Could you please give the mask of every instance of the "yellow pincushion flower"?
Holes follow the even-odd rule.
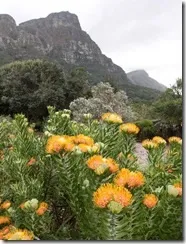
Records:
[[[153,140],[146,139],[142,141],[142,146],[147,149],[156,148],[158,147],[158,144],[157,143],[152,141]]]
[[[143,204],[149,208],[151,208],[155,207],[158,201],[158,198],[153,194],[145,194],[143,201]]]
[[[73,137],[73,139],[72,139],[75,144],[85,144],[91,146],[93,146],[94,142],[94,141],[91,137],[83,135],[84,134],[80,134],[78,135]]]
[[[122,119],[123,118],[119,115],[115,113],[111,113],[107,112],[109,113],[104,113],[101,117],[102,120],[108,122],[115,123],[119,123],[119,124],[123,122]]]
[[[152,138],[152,141],[158,144],[166,144],[166,139],[165,141],[162,137],[158,136],[156,136]]]
[[[0,206],[0,209],[7,209],[11,206],[11,202],[7,200],[8,201],[4,201]]]
[[[34,235],[33,232],[29,231],[26,229],[18,229],[14,228],[16,229],[12,229],[9,233],[4,236],[4,239],[7,240],[32,240],[34,239]]]
[[[106,183],[99,187],[95,193],[94,191],[93,197],[93,201],[96,206],[100,208],[104,208],[109,207],[110,210],[116,212],[116,209],[113,209],[113,203],[111,208],[110,203],[114,202],[119,204],[119,211],[123,210],[121,209],[128,206],[131,204],[132,195],[127,189],[110,183]]]
[[[50,137],[47,142],[46,148],[46,152],[49,153],[59,152],[64,148],[66,144],[70,142],[70,137],[65,135],[63,136],[58,135],[54,135]]]
[[[9,224],[10,222],[10,218],[6,216],[0,216],[0,225],[3,224]]]
[[[168,138],[169,143],[177,143],[181,144],[182,140],[180,137],[173,136]]]
[[[119,186],[125,186],[127,183],[129,178],[130,170],[126,169],[127,168],[122,168],[119,172],[114,179],[114,183]]]
[[[139,127],[132,123],[125,123],[121,125],[120,126],[119,128],[121,133],[122,131],[127,133],[130,134],[138,134],[140,130]]]

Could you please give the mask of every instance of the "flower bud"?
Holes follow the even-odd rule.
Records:
[[[70,115],[68,114],[62,114],[61,117],[64,118],[70,119]]]
[[[109,206],[107,206],[109,210],[113,213],[116,213],[117,214],[121,212],[123,207],[120,203],[113,201],[112,201],[107,205]]]
[[[91,119],[92,118],[92,114],[90,113],[86,113],[88,114],[83,114],[84,119]]]
[[[36,210],[38,207],[38,200],[37,199],[34,199],[30,200],[30,205],[33,210]]]
[[[175,198],[179,193],[179,191],[172,185],[168,185],[168,193],[169,195],[173,195]]]

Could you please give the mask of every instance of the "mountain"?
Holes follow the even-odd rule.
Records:
[[[137,86],[130,81],[122,68],[112,62],[112,60],[104,55],[98,46],[81,27],[78,18],[75,14],[73,14],[66,12],[53,13],[44,18],[30,20],[20,24],[17,27],[15,20],[10,15],[4,14],[0,14],[0,65],[6,64],[16,60],[23,60],[39,58],[54,61],[60,64],[64,70],[68,70],[74,67],[85,67],[90,75],[91,85],[107,79],[113,81],[113,85],[118,89],[124,89],[130,97],[138,100],[138,98],[143,100],[144,88]],[[146,99],[152,100],[158,96],[159,92],[156,90],[148,88],[146,91]]]
[[[164,91],[168,88],[154,79],[150,77],[149,77],[148,73],[144,70],[136,70],[128,73],[127,72],[127,76],[132,84],[137,85],[154,89],[158,90],[163,92]]]

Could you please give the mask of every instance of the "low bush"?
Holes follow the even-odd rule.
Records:
[[[182,240],[182,155],[181,138],[175,137],[169,138],[169,146],[167,150],[167,141],[159,137],[155,137],[151,140],[142,141],[142,145],[148,150],[148,164],[145,169],[139,165],[134,154],[136,139],[139,129],[135,124],[123,122],[121,116],[111,113],[101,115],[100,121],[92,119],[90,114],[84,115],[84,123],[79,123],[71,119],[71,110],[55,111],[54,107],[49,107],[49,117],[45,123],[43,135],[38,135],[23,114],[17,114],[11,122],[0,122],[0,128],[5,130],[7,134],[0,134],[1,147],[0,156],[0,239],[7,240]]]

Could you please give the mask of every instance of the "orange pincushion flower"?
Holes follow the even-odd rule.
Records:
[[[178,182],[180,183],[176,183],[173,185],[178,191],[178,195],[181,196],[182,196],[182,183]]]
[[[41,202],[39,207],[36,212],[38,214],[36,215],[40,215],[39,216],[44,214],[47,210],[48,208],[48,204],[44,202]]]
[[[33,165],[36,161],[36,159],[32,157],[27,164],[27,166],[29,166]]]
[[[156,136],[152,138],[152,141],[158,144],[166,144],[166,142],[163,138],[159,136]]]
[[[0,240],[3,240],[5,235],[7,235],[8,234],[10,230],[10,226],[5,226],[4,228],[0,230]]]
[[[91,137],[83,135],[84,134],[80,134],[78,135],[73,137],[73,142],[76,144],[85,144],[91,146],[93,146],[94,142],[94,141]]]
[[[117,171],[118,171],[119,167],[119,165],[111,158],[104,158],[100,155],[96,155],[92,156],[92,157],[88,159],[87,163],[88,167],[94,170],[95,170],[96,173],[100,175],[100,174],[104,173],[106,169],[109,169],[110,172],[113,173]]]
[[[123,207],[124,207],[128,206],[131,202],[132,195],[127,189],[110,183],[106,183],[99,187],[95,193],[94,191],[93,197],[93,201],[96,206],[101,208],[105,208],[111,201],[114,201],[118,203]]]
[[[9,224],[10,222],[10,218],[6,216],[0,216],[0,224]]]
[[[123,118],[119,115],[115,113],[104,113],[101,117],[103,121],[114,123],[119,123],[119,124],[123,122],[122,119]]]
[[[92,156],[92,157],[88,159],[87,163],[88,167],[94,170],[98,167],[103,164],[107,164],[106,163],[104,159],[101,155],[96,155]]]
[[[107,184],[104,184],[100,187],[98,188],[96,192],[94,192],[93,197],[93,201],[95,205],[101,208],[105,208],[110,201],[112,200],[113,190],[113,185],[109,183],[105,183]]]
[[[143,201],[143,204],[149,208],[151,208],[155,207],[158,201],[158,198],[153,194],[146,194]]]
[[[110,172],[114,173],[118,171],[119,170],[119,166],[114,159],[110,158],[108,158],[107,157],[106,162],[109,168]]]
[[[138,134],[140,130],[139,127],[132,123],[126,123],[119,126],[121,132],[122,131],[123,131],[130,134]]]
[[[7,209],[11,206],[11,202],[7,200],[8,201],[3,202],[0,206],[0,209]]]
[[[68,152],[70,152],[74,150],[75,146],[75,144],[69,141],[69,143],[66,143],[64,147],[64,150]]]
[[[127,168],[122,168],[119,172],[114,179],[114,183],[119,186],[125,186],[127,183],[129,178],[130,170],[126,169]]]
[[[78,145],[78,149],[79,147],[80,151],[85,152],[89,151],[90,149],[91,151],[91,146],[90,146],[86,144],[81,143],[81,144]]]
[[[139,187],[143,185],[145,180],[143,175],[142,173],[137,171],[138,172],[131,172],[129,173],[129,177],[127,182],[128,186],[132,188],[135,187]]]
[[[130,205],[131,204],[132,194],[125,188],[119,186],[115,186],[114,188],[113,195],[113,199],[114,201],[119,203],[124,207],[126,207]]]

